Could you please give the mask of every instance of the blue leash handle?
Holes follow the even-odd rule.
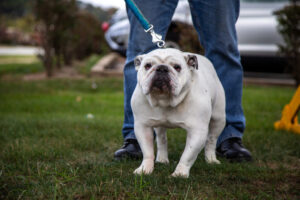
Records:
[[[144,30],[147,30],[152,27],[151,26],[150,24],[140,11],[135,3],[131,0],[125,0],[126,3],[130,9],[134,14],[141,24],[143,26]]]
[[[154,32],[153,25],[149,23],[142,13],[141,12],[137,6],[134,2],[133,0],[125,0],[126,3],[129,8],[133,13],[141,24],[145,31],[146,32],[151,34],[152,38],[152,42],[157,44],[157,46],[161,48],[164,47],[165,43],[162,39],[162,36]]]

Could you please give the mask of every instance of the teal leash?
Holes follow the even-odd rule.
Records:
[[[137,6],[134,2],[133,0],[125,0],[126,3],[129,8],[133,13],[141,24],[145,31],[145,32],[150,33],[150,34],[152,38],[152,42],[157,44],[156,45],[160,48],[163,48],[165,44],[165,42],[166,41],[162,40],[162,36],[154,32],[154,26],[147,21],[147,20],[141,12]]]

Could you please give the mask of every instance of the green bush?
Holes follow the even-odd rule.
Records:
[[[104,52],[107,48],[104,39],[104,34],[101,29],[101,22],[92,14],[80,10],[75,0],[36,0],[36,3],[34,7],[34,11],[36,18],[39,22],[38,29],[40,33],[45,54],[41,57],[47,72],[47,76],[52,76],[54,63],[58,69],[64,64],[71,66],[73,58],[82,59],[94,53],[99,54]]]
[[[78,59],[82,59],[94,53],[98,54],[105,53],[108,49],[108,48],[104,39],[104,34],[101,28],[101,22],[91,14],[83,11],[82,11],[78,13],[76,21],[76,26],[75,26],[73,34],[74,34],[74,38],[73,42],[71,46],[73,46],[74,56]]]

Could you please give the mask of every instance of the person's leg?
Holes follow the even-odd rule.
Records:
[[[134,127],[134,121],[130,103],[132,95],[136,85],[137,81],[136,72],[133,61],[136,56],[142,54],[149,52],[157,48],[156,44],[153,44],[150,34],[146,33],[132,12],[127,8],[127,12],[130,23],[130,30],[129,41],[127,50],[126,55],[127,56],[125,65],[124,70],[124,119],[122,131],[123,136],[124,140],[135,140]],[[171,22],[172,17],[178,2],[178,0],[154,0],[150,1],[146,0],[135,0],[136,4],[145,17],[150,23],[154,25],[155,32],[162,35],[164,39],[168,29]]]
[[[189,0],[194,25],[199,35],[201,43],[204,46],[206,58],[207,56],[213,64],[222,83],[225,91],[226,99],[226,126],[222,133],[218,139],[217,146],[229,138],[242,138],[245,127],[245,118],[244,116],[241,102],[242,98],[242,85],[243,71],[240,60],[240,55],[237,46],[237,37],[235,25],[239,15],[239,0],[232,0],[228,1],[220,0]]]
[[[130,30],[129,41],[126,56],[127,56],[124,71],[124,120],[123,127],[122,131],[124,139],[135,139],[133,127],[134,121],[130,103],[131,97],[135,88],[137,80],[136,79],[136,71],[133,63],[135,56],[146,53],[158,47],[153,43],[150,34],[146,33],[139,22],[133,14],[129,9],[127,9],[128,17],[130,24]],[[143,0],[136,0],[135,2],[138,7],[145,17],[150,23],[154,25],[155,31],[160,34],[164,37],[165,36],[171,21],[174,12],[178,2],[178,0],[155,0],[151,1]]]

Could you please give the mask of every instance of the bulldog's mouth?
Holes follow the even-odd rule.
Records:
[[[151,93],[166,94],[170,94],[172,90],[172,87],[170,83],[171,81],[170,77],[168,73],[169,71],[167,67],[163,65],[160,65],[156,70],[154,77],[152,78],[152,82],[150,87],[150,91]]]

